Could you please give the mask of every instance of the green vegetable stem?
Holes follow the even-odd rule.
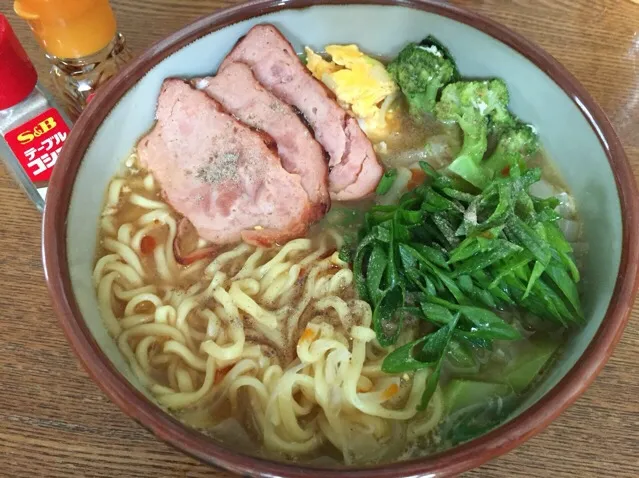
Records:
[[[579,279],[569,243],[564,239],[556,224],[555,202],[537,199],[528,193],[529,186],[540,179],[540,169],[521,170],[516,162],[507,176],[497,175],[479,192],[469,192],[459,181],[439,173],[425,163],[420,163],[428,178],[423,184],[404,194],[396,206],[373,206],[365,215],[365,224],[360,231],[353,259],[354,280],[360,297],[369,302],[373,310],[373,326],[381,346],[393,346],[398,342],[407,313],[430,324],[431,332],[392,351],[383,362],[382,370],[392,373],[428,368],[432,370],[421,406],[426,407],[438,380],[442,362],[450,351],[461,361],[468,360],[463,354],[474,347],[490,348],[494,340],[521,340],[520,332],[496,313],[500,309],[519,307],[561,327],[580,323],[583,319],[576,283]]]

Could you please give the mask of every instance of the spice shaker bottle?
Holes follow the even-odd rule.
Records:
[[[37,73],[4,15],[0,14],[0,156],[4,161],[6,166],[39,210],[43,211],[49,179],[61,149],[68,135],[70,122],[48,93],[37,82]]]
[[[70,117],[75,120],[94,95],[96,90],[117,72],[131,57],[123,36],[117,32],[115,18],[108,0],[15,0],[13,9],[21,17],[27,21],[35,36],[44,50],[51,65],[50,73],[57,93]]]

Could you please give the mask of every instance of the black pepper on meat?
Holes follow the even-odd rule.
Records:
[[[225,181],[229,181],[238,182],[238,162],[241,156],[236,152],[228,152],[223,154],[221,158],[218,157],[216,162],[213,162],[213,158],[209,158],[209,163],[197,169],[196,178],[208,184],[218,184]]]
[[[285,111],[285,107],[284,106],[281,102],[275,101],[271,103],[270,102],[269,106],[271,110],[278,113],[282,113]]]

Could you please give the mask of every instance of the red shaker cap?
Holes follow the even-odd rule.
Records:
[[[35,88],[37,81],[37,74],[35,69],[22,46],[19,42],[14,32],[5,16],[0,13],[0,78],[2,84],[0,88],[0,110],[6,109],[19,103],[25,99]]]

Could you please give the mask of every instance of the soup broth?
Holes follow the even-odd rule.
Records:
[[[463,133],[457,124],[446,124],[429,115],[415,116],[400,95],[385,110],[385,127],[366,132],[392,184],[368,199],[333,203],[329,212],[302,237],[268,247],[243,242],[220,246],[201,238],[191,223],[171,206],[153,173],[143,168],[134,151],[110,183],[102,216],[93,278],[104,323],[141,383],[151,391],[158,403],[187,424],[245,452],[279,459],[317,463],[374,464],[432,454],[478,436],[503,422],[534,387],[558,355],[569,332],[567,324],[536,314],[546,307],[562,309],[563,304],[540,303],[532,291],[534,281],[549,270],[557,285],[546,286],[549,294],[565,293],[569,300],[578,301],[555,266],[510,244],[519,255],[503,256],[522,263],[504,263],[505,272],[482,272],[498,260],[456,271],[457,263],[495,251],[484,244],[500,236],[510,223],[468,237],[478,243],[460,259],[455,257],[460,237],[483,220],[478,206],[481,193],[467,184],[460,188],[442,175],[445,187],[433,193],[438,177],[463,150]],[[579,255],[585,252],[576,208],[563,182],[542,151],[528,159],[528,166],[543,170],[541,181],[531,181],[531,197],[518,198],[518,208],[533,216],[545,214],[559,226],[542,231],[551,240],[561,234]],[[427,215],[437,216],[442,211],[427,203],[426,197],[444,198],[454,211],[443,218],[460,228],[448,234],[440,221],[432,232],[421,223]],[[418,284],[416,290],[401,289],[401,301],[389,301],[391,285],[374,298],[369,295],[385,281]],[[571,267],[569,246],[565,245],[551,259]],[[430,238],[428,243],[406,246],[408,237]],[[494,133],[488,140],[488,155],[499,147]],[[361,253],[370,237],[378,242],[372,252]],[[396,258],[394,241],[403,241],[404,248]],[[462,225],[449,219],[463,210]],[[521,272],[531,263],[532,279]],[[401,273],[391,270],[401,258]],[[399,367],[392,366],[406,349]],[[386,313],[393,323],[379,319]],[[568,272],[579,278],[575,266]],[[393,219],[377,221],[386,214]]]
[[[94,278],[105,323],[140,380],[155,394],[159,403],[174,412],[182,421],[228,441],[249,440],[266,448],[261,452],[291,459],[312,459],[322,456],[350,463],[369,463],[431,453],[470,438],[490,428],[511,411],[528,388],[500,396],[481,396],[456,410],[447,409],[442,390],[465,377],[488,379],[502,373],[507,364],[523,362],[539,349],[552,356],[563,340],[563,329],[534,330],[534,318],[506,311],[502,315],[525,333],[521,341],[499,343],[468,369],[452,362],[445,364],[443,379],[426,411],[415,410],[425,372],[391,375],[381,372],[381,363],[387,351],[378,344],[370,328],[372,311],[367,303],[357,299],[350,267],[338,257],[345,237],[356,233],[371,202],[335,204],[327,217],[313,228],[309,236],[274,248],[260,248],[244,244],[215,251],[215,256],[204,257],[184,266],[175,257],[174,248],[180,216],[164,200],[152,174],[140,167],[134,153],[110,184],[103,216]],[[399,166],[393,159],[414,152],[413,126],[389,140],[387,167]],[[402,342],[416,338],[420,323],[406,325]],[[198,237],[196,249],[205,249],[211,245]],[[451,144],[457,142],[457,133],[452,131]],[[432,135],[443,134],[434,126]],[[475,424],[466,419],[472,412]]]

